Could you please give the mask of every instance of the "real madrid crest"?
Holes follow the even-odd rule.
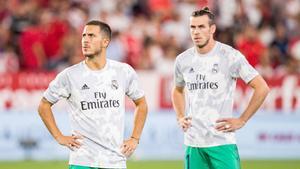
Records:
[[[219,72],[219,65],[220,64],[216,63],[214,65],[213,63],[212,73],[215,74]]]
[[[117,80],[112,80],[111,83],[111,88],[115,90],[119,89],[118,88],[118,84]]]

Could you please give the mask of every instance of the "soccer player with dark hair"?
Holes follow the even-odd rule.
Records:
[[[175,62],[174,75],[175,86],[172,91],[172,99],[178,122],[185,134],[184,141],[186,146],[185,161],[185,169],[240,169],[240,161],[235,138],[234,132],[243,127],[259,108],[268,94],[269,90],[268,86],[265,81],[258,73],[248,62],[240,52],[229,46],[215,40],[213,36],[216,30],[216,26],[214,20],[214,15],[207,7],[193,12],[190,18],[190,32],[194,45],[193,47],[178,55]],[[233,101],[233,96],[236,85],[237,78],[240,78],[248,85],[255,90],[248,105],[238,118],[232,117]]]
[[[96,20],[92,20],[85,25],[82,35],[82,50],[85,60],[62,71],[56,77],[50,84],[48,88],[45,92],[38,108],[39,114],[50,133],[58,143],[71,149],[69,161],[70,169],[114,168],[126,168],[126,158],[132,154],[138,145],[147,114],[147,106],[143,91],[139,88],[136,71],[127,64],[107,59],[106,56],[106,50],[111,39],[111,30],[108,24]],[[51,106],[62,98],[66,99],[71,109],[70,114],[72,129],[72,136],[67,136],[62,133],[57,126],[52,111]],[[124,141],[123,138],[124,133],[125,99],[125,95],[132,99],[135,104],[134,124],[132,134],[130,138]]]

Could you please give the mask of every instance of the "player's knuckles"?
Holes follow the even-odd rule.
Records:
[[[74,142],[77,144],[81,144],[79,141],[75,140]]]
[[[226,128],[224,127],[217,129],[220,131],[226,131]]]
[[[184,123],[189,124],[191,122],[188,120],[184,120]]]
[[[126,153],[129,149],[129,148],[128,145],[124,150]]]
[[[76,143],[72,145],[76,146],[74,147],[80,147],[80,145]]]

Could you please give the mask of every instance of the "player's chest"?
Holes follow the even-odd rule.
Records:
[[[75,78],[71,79],[71,85],[72,87],[71,92],[74,96],[78,97],[93,98],[102,98],[104,99],[108,97],[113,97],[113,96],[117,97],[122,95],[123,92],[124,94],[125,88],[125,79],[121,78],[117,76],[99,75],[95,75],[93,76],[88,76],[79,78]]]
[[[204,82],[215,81],[224,80],[224,79],[227,75],[226,64],[221,62],[222,61],[214,60],[206,60],[202,61],[196,60],[190,64],[185,66],[183,70],[183,76],[185,81],[188,82]]]

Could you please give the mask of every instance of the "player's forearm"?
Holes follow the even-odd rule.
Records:
[[[62,134],[58,128],[55,121],[51,108],[51,104],[47,103],[46,102],[42,100],[39,106],[38,111],[41,118],[48,130],[55,139],[57,140],[58,137],[62,135]]]
[[[254,91],[253,96],[252,96],[250,101],[246,109],[242,115],[241,114],[240,119],[246,122],[252,117],[259,108],[261,106],[270,90],[266,84],[261,84],[261,86],[255,88]]]
[[[183,90],[178,90],[177,86],[176,88],[175,86],[172,91],[172,102],[174,109],[175,110],[177,119],[179,119],[185,116],[185,98]]]
[[[134,115],[134,124],[132,133],[131,137],[135,138],[136,139],[140,139],[141,134],[146,120],[148,110],[146,101],[144,97],[135,102],[136,106],[136,107]]]

